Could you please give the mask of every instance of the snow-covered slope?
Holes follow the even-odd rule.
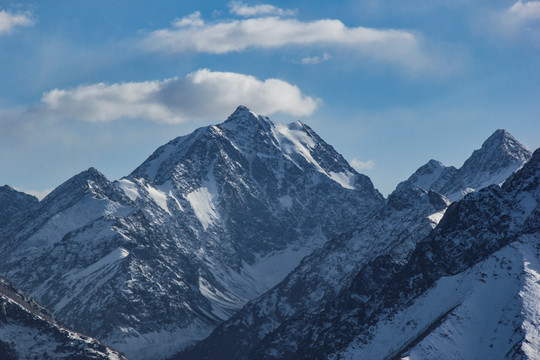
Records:
[[[480,149],[474,151],[470,158],[466,160],[461,168],[447,167],[435,160],[431,160],[426,164],[418,169],[410,178],[398,185],[398,189],[404,187],[417,186],[427,190],[433,190],[446,196],[449,200],[454,201],[461,199],[465,194],[476,191],[493,184],[500,184],[514,172],[530,159],[532,153],[506,131],[501,129],[496,131],[485,141]]]
[[[33,359],[101,359],[118,360],[127,359],[124,355],[93,339],[70,330],[57,323],[53,315],[7,281],[0,277],[0,358],[4,360]]]
[[[230,358],[239,359],[246,358],[251,350],[283,323],[301,314],[321,311],[326,302],[336,298],[346,283],[370,260],[383,253],[392,252],[396,260],[404,258],[412,249],[418,240],[427,235],[437,223],[429,216],[444,211],[448,203],[441,195],[414,187],[394,192],[389,198],[386,206],[374,214],[355,229],[340,235],[309,255],[280,283],[257,299],[249,303],[228,321],[217,328],[211,336],[184,354],[179,355],[180,359]]]
[[[286,125],[272,123],[268,118],[256,115],[241,105],[223,124],[200,129],[188,137],[181,137],[160,148],[128,177],[120,181],[120,186],[148,208],[146,204],[157,203],[167,213],[175,213],[175,219],[181,219],[182,224],[189,224],[186,237],[194,238],[185,246],[204,247],[205,253],[199,255],[206,263],[220,263],[228,267],[214,269],[217,277],[236,288],[235,293],[243,299],[253,298],[277,283],[310,251],[364,217],[383,203],[382,196],[376,191],[368,178],[352,169],[347,162],[307,126],[299,122]],[[281,259],[279,269],[271,265],[276,262],[273,258],[292,259],[285,262]]]
[[[405,262],[399,261],[389,254],[379,256],[367,263],[343,289],[337,298],[315,313],[305,313],[281,325],[254,348],[247,358],[260,359],[389,359],[393,358],[424,359],[466,359],[479,358],[502,359],[537,359],[540,355],[538,324],[540,313],[538,290],[540,251],[540,152],[538,149],[527,164],[505,182],[501,188],[495,185],[467,196],[449,207],[436,229],[417,245]]]
[[[435,181],[443,179],[450,188],[452,178],[442,173],[446,170],[440,163],[432,161],[416,172],[407,182],[401,183],[396,190],[389,196],[385,207],[374,214],[356,228],[328,242],[320,249],[303,259],[300,265],[282,282],[259,298],[249,303],[239,312],[228,321],[218,327],[211,336],[193,348],[178,356],[182,359],[216,358],[224,354],[230,358],[247,358],[252,351],[283,324],[297,317],[320,312],[326,304],[334,300],[366,263],[380,255],[387,255],[396,263],[404,262],[417,243],[429,234],[443,216],[449,203],[447,199],[431,190],[427,192],[417,186],[430,188]],[[485,145],[492,142],[493,135],[483,146],[485,152],[481,157],[496,158],[497,150]],[[495,184],[499,182],[500,171],[493,171],[494,177],[490,179],[486,173],[480,176],[486,184]],[[506,156],[512,158],[521,156],[524,148],[518,147],[505,151]],[[463,179],[457,178],[454,188],[468,186]],[[478,185],[477,178],[470,176],[469,180],[474,182],[470,187]],[[480,154],[476,151],[471,158],[478,158]],[[512,155],[510,151],[516,151],[518,155]],[[465,164],[472,163],[470,158]],[[303,323],[306,328],[311,324]]]
[[[0,260],[0,272],[55,312],[59,319],[78,331],[91,335],[124,352],[132,359],[164,357],[208,335],[215,326],[232,315],[248,301],[278,283],[310,252],[383,205],[384,200],[366,176],[359,174],[330,146],[305,125],[298,122],[289,125],[275,124],[265,117],[256,115],[244,107],[239,107],[223,124],[202,128],[189,135],[178,138],[161,147],[130,175],[116,182],[110,182],[95,169],[90,169],[72,178],[48,195],[26,219],[22,228],[10,228],[0,248],[5,257]]]

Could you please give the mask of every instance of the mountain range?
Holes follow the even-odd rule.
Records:
[[[277,124],[241,105],[224,123],[198,129],[160,147],[128,176],[112,182],[93,167],[69,179],[41,201],[7,186],[0,187],[0,273],[55,315],[42,318],[50,321],[49,327],[68,327],[84,335],[91,344],[99,344],[95,339],[123,352],[129,359],[445,358],[437,346],[446,351],[471,337],[476,319],[483,319],[474,302],[503,292],[507,302],[492,305],[503,320],[526,310],[533,316],[511,320],[490,346],[482,342],[480,354],[495,353],[511,340],[517,355],[534,354],[534,291],[527,292],[534,272],[520,256],[536,245],[538,222],[538,151],[534,155],[504,130],[497,130],[459,169],[431,160],[398,186],[386,199],[377,191],[368,177],[357,172],[305,123]],[[496,290],[501,280],[515,277],[518,283],[510,289]],[[15,337],[0,337],[0,345],[15,349]],[[463,337],[448,339],[443,331],[461,331]],[[525,293],[531,296],[527,306],[515,299]],[[510,262],[513,271],[492,268]],[[120,358],[124,355],[106,347],[108,352]],[[471,354],[465,346],[461,353],[466,358]],[[0,334],[8,334],[0,322]]]
[[[0,265],[1,273],[55,313],[62,322],[78,331],[97,338],[124,352],[131,358],[154,358],[156,352],[166,355],[208,335],[215,326],[228,318],[247,302],[275,285],[297,265],[301,258],[364,216],[383,205],[384,199],[366,176],[357,173],[338,153],[307,126],[299,122],[286,125],[277,124],[240,106],[223,124],[202,128],[187,136],[180,137],[159,148],[140,166],[124,178],[112,183],[94,168],[74,176],[19,216],[15,226],[6,228],[1,250],[5,255]]]

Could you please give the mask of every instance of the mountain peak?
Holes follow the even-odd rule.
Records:
[[[503,129],[497,129],[492,135],[488,137],[482,145],[481,149],[488,149],[501,146],[504,144],[518,144],[523,147],[510,133]]]
[[[464,164],[461,171],[473,172],[484,171],[491,173],[498,172],[501,168],[515,165],[518,167],[530,159],[532,155],[531,151],[519,142],[509,133],[506,130],[498,129],[484,142],[479,150],[475,150],[471,156]]]
[[[256,128],[262,127],[267,128],[270,121],[267,117],[256,114],[247,107],[243,105],[239,105],[236,109],[227,119],[223,124],[223,127],[230,130]]]
[[[483,143],[481,149],[475,151],[471,157],[477,156],[481,153],[486,153],[490,156],[504,156],[514,161],[518,161],[523,163],[529,160],[532,154],[531,151],[514,138],[510,133],[503,129],[498,129]]]
[[[252,111],[247,107],[243,105],[239,105],[234,112],[230,115],[226,121],[234,121],[234,120],[246,118],[247,119],[256,119],[258,116]]]
[[[439,161],[434,159],[430,159],[426,164],[425,166],[429,166],[435,168],[439,168],[446,167]]]
[[[512,135],[507,131],[504,129],[497,129],[488,139],[488,140],[491,138],[503,138],[508,137],[513,139]]]
[[[103,174],[93,167],[90,168],[72,177],[59,186],[49,194],[42,200],[43,206],[54,202],[61,198],[65,198],[66,194],[70,194],[71,199],[66,199],[66,201],[71,202],[81,197],[85,194],[90,193],[99,198],[108,198],[115,201],[124,202],[129,201],[122,191],[116,188]]]
[[[248,107],[243,105],[239,105],[234,112],[233,115],[239,113],[250,113],[252,112]]]
[[[466,160],[461,168],[457,169],[452,166],[446,167],[441,163],[435,160],[431,160],[420,168],[407,180],[399,184],[396,190],[400,190],[404,187],[417,186],[427,190],[434,190],[444,195],[451,201],[458,200],[471,191],[475,191],[493,184],[500,184],[531,158],[532,153],[514,138],[510,133],[503,129],[497,129],[490,137],[485,140],[480,149],[475,150],[470,157]]]
[[[6,225],[19,214],[29,211],[38,204],[38,199],[31,195],[18,191],[9,185],[0,186],[0,203],[3,207],[0,207],[0,228]]]
[[[86,170],[85,170],[74,176],[67,181],[71,182],[82,183],[86,184],[86,181],[90,180],[97,181],[95,180],[100,181],[100,182],[104,180],[107,181],[106,177],[94,167],[91,167]]]
[[[9,185],[2,185],[4,186],[0,186],[0,198],[3,196],[8,196],[12,197],[25,198],[29,199],[29,200],[37,203],[38,201],[36,197],[26,193],[18,190],[14,188]]]
[[[439,161],[432,159],[419,168],[406,180],[398,184],[396,191],[401,191],[407,188],[416,186],[426,190],[430,190],[437,187],[437,183],[441,181],[441,178],[446,178],[449,172],[456,170],[452,167],[447,167]]]

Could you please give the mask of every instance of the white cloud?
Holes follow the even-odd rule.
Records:
[[[304,64],[318,64],[325,61],[329,60],[331,58],[329,54],[327,53],[325,53],[321,56],[305,57],[301,59],[301,63]]]
[[[195,52],[219,54],[242,51],[251,48],[278,48],[288,46],[306,46],[329,47],[347,49],[373,60],[396,65],[414,71],[423,70],[429,61],[423,50],[420,37],[408,31],[389,29],[376,29],[364,27],[348,27],[339,20],[325,19],[308,22],[303,22],[293,18],[261,17],[239,20],[220,21],[207,24],[200,17],[199,12],[174,22],[174,27],[153,31],[144,38],[142,44],[145,50],[174,53],[183,52]]]
[[[364,170],[370,170],[374,168],[375,164],[373,160],[363,161],[358,160],[357,158],[353,158],[350,163],[351,166],[356,170],[360,172]]]
[[[280,112],[296,116],[304,116],[312,114],[318,106],[317,100],[303,94],[298,87],[279,79],[269,79],[262,81],[252,76],[229,72],[213,72],[207,69],[202,69],[189,74],[184,78],[174,78],[160,81],[133,82],[110,84],[101,83],[81,86],[69,90],[55,89],[43,94],[41,105],[32,110],[50,118],[76,119],[93,122],[110,121],[125,118],[138,118],[165,123],[180,123],[191,119],[212,118],[222,118],[241,104],[246,105],[256,112],[269,115],[273,113]]]
[[[524,3],[520,0],[520,1],[516,2],[513,6],[509,8],[508,13],[511,15],[515,16],[518,20],[523,21],[527,21],[536,19],[540,19],[540,1],[530,1]]]
[[[508,37],[513,41],[517,39],[525,39],[530,38],[538,44],[537,40],[540,39],[540,11],[540,1],[532,1],[524,2],[520,0],[515,3],[511,6],[505,9],[494,12],[490,18],[489,29],[496,34]]]
[[[177,20],[173,22],[173,25],[177,27],[187,27],[191,26],[196,27],[203,26],[204,22],[201,17],[201,13],[197,11],[197,12],[183,18]]]
[[[291,16],[293,16],[296,14],[296,10],[284,9],[278,8],[272,5],[268,4],[262,4],[254,6],[249,6],[245,4],[241,1],[231,1],[229,4],[230,12],[237,15],[249,17],[263,15]]]
[[[15,27],[20,26],[33,26],[34,22],[31,17],[27,14],[18,13],[16,14],[10,13],[4,10],[0,11],[0,35],[8,33],[12,31]]]

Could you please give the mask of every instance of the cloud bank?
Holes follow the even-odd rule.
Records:
[[[110,84],[102,83],[79,86],[73,89],[55,89],[43,94],[40,105],[33,109],[41,115],[57,119],[74,119],[92,122],[101,122],[129,118],[145,119],[162,123],[180,123],[192,119],[219,118],[232,111],[237,106],[241,104],[248,106],[255,112],[268,115],[279,112],[297,116],[306,116],[312,114],[317,107],[319,101],[303,94],[298,87],[279,79],[267,79],[262,81],[252,76],[229,72],[214,72],[207,69],[201,69],[181,78],[174,78],[161,81],[131,82]]]
[[[33,26],[34,22],[31,17],[27,14],[18,13],[16,14],[11,13],[1,9],[0,14],[0,35],[9,34],[15,27],[28,26]]]

